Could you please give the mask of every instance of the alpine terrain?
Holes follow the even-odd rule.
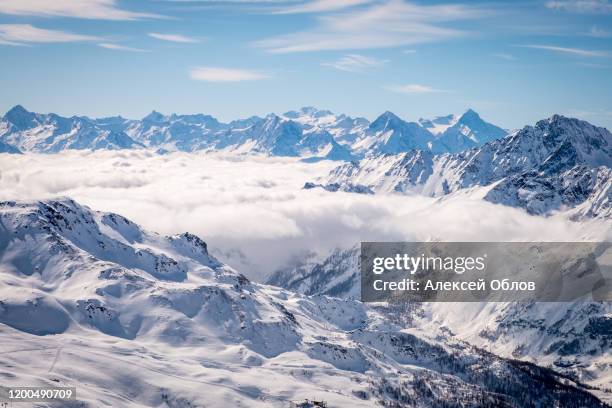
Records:
[[[359,406],[438,407],[442,406],[517,407],[530,400],[535,406],[605,407],[590,388],[569,377],[528,362],[505,359],[434,330],[428,334],[405,328],[404,313],[383,307],[368,307],[356,301],[320,296],[307,297],[276,287],[256,284],[210,255],[206,242],[189,233],[166,237],[147,231],[119,215],[92,211],[69,199],[29,202],[7,201],[0,203],[0,335],[3,344],[0,370],[4,385],[76,386],[78,401],[60,406],[184,407],[207,406],[288,406],[291,400],[315,399],[327,401],[330,406]]]

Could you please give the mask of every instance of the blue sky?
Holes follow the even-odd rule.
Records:
[[[388,109],[409,120],[475,109],[486,119],[507,128],[520,127],[557,112],[581,118],[612,129],[612,3],[606,0],[565,0],[477,2],[377,0],[255,0],[208,1],[204,0],[0,0],[0,111],[20,103],[30,110],[71,115],[142,117],[153,109],[166,113],[208,113],[223,120],[284,111],[309,105],[371,119]]]

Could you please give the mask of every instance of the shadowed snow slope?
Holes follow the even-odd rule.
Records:
[[[324,297],[305,297],[278,288],[255,284],[211,256],[205,242],[190,233],[167,237],[148,232],[119,215],[92,211],[68,199],[39,202],[1,202],[0,209],[0,328],[1,347],[0,374],[4,385],[77,385],[79,404],[61,406],[184,407],[271,406],[286,407],[291,399],[320,398],[337,407],[373,406],[378,400],[403,406],[521,406],[526,399],[540,406],[589,407],[605,406],[592,394],[545,368],[500,358],[457,341],[441,343],[433,336],[416,336],[401,329],[380,310],[368,308],[357,302]]]

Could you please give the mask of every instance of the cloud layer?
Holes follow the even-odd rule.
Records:
[[[237,157],[233,156],[177,153],[161,156],[139,151],[119,152],[68,152],[52,155],[2,155],[0,162],[0,199],[38,199],[61,196],[68,196],[95,209],[120,213],[154,231],[167,234],[189,231],[200,235],[230,263],[250,277],[262,278],[304,251],[313,251],[322,255],[335,247],[350,247],[364,240],[376,241],[393,240],[493,240],[500,241],[601,239],[606,227],[602,222],[581,225],[557,218],[531,217],[521,211],[484,202],[465,195],[442,200],[423,197],[397,196],[373,196],[300,189],[304,183],[328,172],[336,164],[328,162],[305,164],[294,159]]]

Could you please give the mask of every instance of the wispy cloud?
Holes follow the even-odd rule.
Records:
[[[413,54],[417,52],[415,49],[406,49],[401,51],[403,52],[401,53],[408,54]]]
[[[383,88],[396,93],[413,94],[436,93],[443,92],[447,92],[447,91],[430,87],[425,85],[417,84],[408,84],[404,85],[397,85],[387,86]]]
[[[466,32],[453,28],[440,26],[443,23],[476,18],[486,15],[487,11],[481,8],[455,4],[420,5],[408,3],[400,0],[390,0],[390,1],[348,11],[318,17],[318,25],[310,30],[291,33],[258,41],[255,45],[273,53],[284,53],[326,50],[361,49],[377,48],[401,46],[448,39],[466,35]]]
[[[601,69],[611,69],[612,67],[611,65],[601,64],[586,62],[578,62],[577,65],[584,67],[590,68]]]
[[[592,26],[587,34],[587,35],[591,37],[600,38],[607,38],[612,36],[612,33],[597,26]]]
[[[357,54],[350,54],[343,57],[338,60],[333,62],[323,63],[320,65],[331,67],[340,70],[350,72],[362,72],[368,69],[373,68],[379,67],[387,63],[389,60],[382,60],[361,55]]]
[[[136,52],[147,52],[149,51],[143,49],[126,46],[114,43],[99,43],[98,46],[106,49],[113,50],[123,51]]]
[[[316,0],[296,5],[293,5],[278,9],[273,12],[275,14],[288,14],[309,13],[326,12],[333,11],[364,4],[371,3],[373,0]]]
[[[503,59],[509,61],[513,61],[517,59],[513,56],[513,55],[505,53],[495,53],[491,55],[497,58]]]
[[[612,13],[612,4],[607,0],[555,0],[546,2],[546,7],[551,9],[579,13]]]
[[[87,41],[98,41],[102,39],[98,37],[78,34],[62,31],[42,29],[33,26],[29,24],[0,24],[0,43],[7,45],[25,45],[31,43],[61,43]]]
[[[248,81],[261,80],[269,78],[268,76],[258,72],[249,70],[214,67],[198,67],[190,71],[190,78],[196,80],[211,82],[233,82]]]
[[[196,43],[201,41],[195,38],[179,34],[157,33],[153,32],[148,34],[150,37],[164,41],[182,43]]]
[[[588,57],[606,57],[610,56],[610,53],[606,51],[596,50],[589,50],[578,48],[562,47],[558,46],[546,45],[535,45],[531,44],[529,45],[519,45],[519,47],[526,48],[538,49],[568,54],[579,56]]]
[[[139,12],[135,12],[117,8],[114,0],[2,0],[0,3],[0,13],[14,15],[56,17],[68,17],[90,19],[117,20],[135,20],[145,18],[159,18],[163,16],[155,14]]]

